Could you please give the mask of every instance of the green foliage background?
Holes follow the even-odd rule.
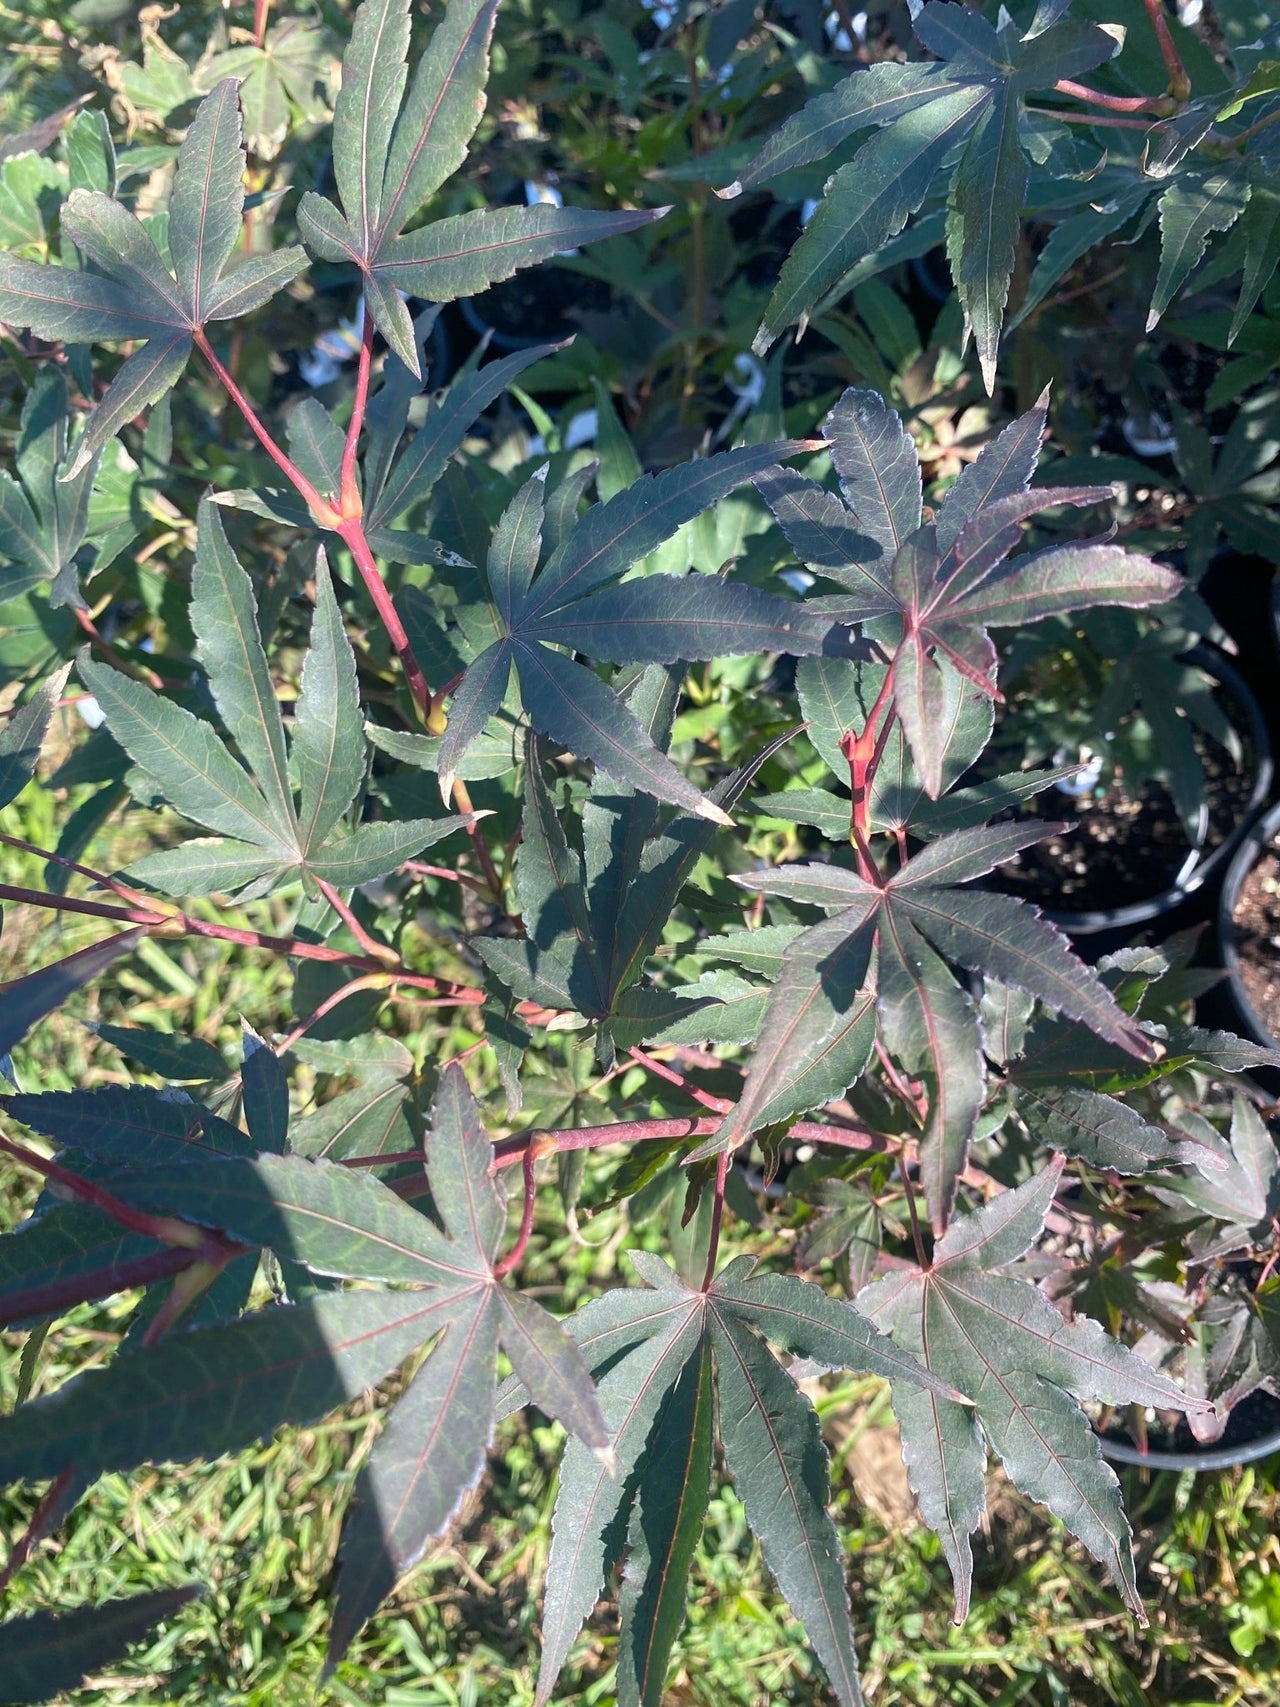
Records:
[[[978,349],[967,348],[955,299],[926,335],[872,266],[854,268],[851,297],[767,306],[801,201],[847,156],[811,156],[750,228],[707,188],[740,173],[750,187],[771,175],[751,154],[803,96],[830,96],[838,78],[813,9],[801,6],[752,36],[721,96],[704,79],[713,12],[656,32],[638,9],[507,2],[500,14],[487,114],[469,163],[432,204],[445,219],[517,199],[523,178],[554,170],[586,222],[551,230],[542,247],[617,234],[557,264],[628,297],[622,333],[586,316],[586,335],[516,377],[559,481],[583,463],[562,442],[576,408],[598,408],[601,499],[708,442],[762,317],[775,335],[813,308],[808,344],[771,360],[748,440],[806,435],[848,382],[876,387],[910,419],[934,501],[1009,414],[1031,410],[1059,340],[1089,337],[1088,319],[1048,299],[1065,277],[1044,266],[1024,296],[1008,391],[988,399],[1015,233],[1001,280],[960,272]],[[1078,1545],[1002,1487],[979,1535],[973,1612],[957,1631],[939,1543],[916,1521],[900,1478],[885,1387],[873,1380],[827,1377],[812,1390],[832,1460],[834,1503],[867,1693],[920,1707],[1270,1701],[1280,1690],[1280,1573],[1273,1464],[1197,1479],[1123,1473],[1152,1627],[1141,1635]],[[378,1409],[374,1398],[225,1462],[102,1480],[55,1547],[42,1543],[7,1595],[5,1614],[77,1606],[190,1579],[204,1592],[77,1696],[86,1702],[309,1702],[323,1661],[339,1521]],[[170,154],[199,94],[239,76],[250,152],[249,225],[269,242],[285,185],[327,194],[325,126],[351,7],[271,19],[270,54],[250,48],[215,7],[185,7],[172,19],[94,1],[44,3],[1,21],[19,52],[0,100],[0,130],[19,131],[101,81],[131,134],[124,160],[140,177]],[[548,1556],[560,1430],[504,1422],[490,1452],[487,1490],[352,1646],[331,1693],[350,1702],[532,1702],[537,1663],[537,1594]],[[1246,400],[1229,435],[1178,417],[1176,474],[1088,459],[1094,397],[1055,399],[1056,481],[1121,478],[1178,488],[1193,572],[1220,537],[1277,553],[1274,334],[1280,299],[1258,274],[1277,237],[1252,221],[1219,276],[1245,275],[1244,295],[1184,314],[1182,332],[1224,352],[1209,405]],[[280,1034],[309,1008],[285,965],[223,943],[149,940],[26,1036],[14,1054],[19,1083],[46,1090],[161,1079],[123,1071],[108,1028],[124,1025],[191,1034],[234,1058],[241,1014]],[[127,615],[116,640],[145,666],[143,641],[192,652],[182,577],[199,489],[212,484],[254,515],[296,522],[250,493],[260,468],[209,378],[192,366],[174,403],[137,438],[143,477],[111,486],[89,525]],[[764,1569],[738,1497],[719,1474],[694,1562],[689,1612],[664,1699],[708,1706],[827,1699],[821,1671]],[[647,1217],[616,1202],[629,1183],[608,1166],[577,1181],[562,1157],[558,1191],[540,1191],[521,1281],[557,1317],[624,1280],[620,1250],[678,1246],[679,1192]],[[671,752],[719,775],[779,730],[777,680],[758,658],[723,658],[692,671]],[[553,1035],[529,1065],[524,1095],[539,1124],[570,1126],[671,1108],[637,1066],[605,1087],[577,1032]],[[73,763],[54,790],[30,791],[0,815],[5,833],[50,848],[78,808],[102,866],[119,870],[155,847],[173,819],[141,808],[104,830],[106,801]],[[240,384],[265,409],[286,349],[305,348],[340,317],[324,246],[311,286],[277,298],[235,350]],[[498,521],[515,471],[534,472],[527,425],[507,404],[488,444],[471,444],[472,489],[445,479],[437,510],[453,544]],[[758,815],[731,859],[777,865],[813,847],[793,796],[827,774],[805,749],[767,757],[760,775],[779,816]],[[736,499],[688,522],[659,569],[738,556],[752,595],[772,574],[759,505]],[[111,1355],[133,1301],[76,1309],[41,1363],[37,1393]],[[91,920],[8,910],[2,946],[13,969],[41,966],[100,936]],[[1,169],[6,248],[40,257],[49,186],[27,154]],[[617,1608],[611,1604],[577,1645],[556,1699],[603,1703],[613,1698]],[[1171,256],[1170,228],[1198,211],[1168,204],[1134,263],[1131,296],[1167,310],[1194,264]],[[394,1004],[395,1031],[428,1063],[470,1050],[479,1034],[468,1018]],[[73,617],[58,606],[24,629],[11,608],[0,638],[7,670],[71,649]],[[1137,2],[1076,11],[1125,18],[1131,41],[1117,89],[1160,84]],[[420,918],[408,920],[397,947],[432,977],[475,976]],[[286,928],[293,906],[274,897],[236,907],[193,901],[191,913],[248,929]],[[759,1240],[732,1220],[722,1251],[788,1261],[801,1215]],[[480,770],[466,773],[456,734],[445,743],[509,844],[515,803]],[[937,163],[920,177],[923,242],[891,251],[900,265],[943,235]],[[0,1226],[16,1226],[35,1200],[30,1178],[0,1155]],[[1157,506],[1121,505],[1127,543],[1154,550],[1174,538]],[[421,576],[389,509],[380,550],[401,567],[409,629]],[[0,1412],[12,1408],[24,1362],[23,1335],[0,1337]],[[1199,42],[1179,30],[1188,65],[1215,106],[1226,79]],[[35,889],[50,881],[40,860],[0,849],[0,882]],[[398,773],[397,815],[439,816],[434,790]],[[1244,3],[1221,8],[1230,46],[1271,21]],[[677,913],[664,950],[691,981],[691,916]],[[0,1500],[0,1533],[17,1537],[34,1509],[27,1491]],[[304,569],[281,549],[269,598],[283,610]],[[730,910],[725,868],[697,869],[711,913]],[[403,315],[384,291],[378,327],[411,360]],[[72,754],[74,714],[57,715],[45,772]],[[1154,378],[1139,356],[1126,376],[1125,405],[1150,399]],[[332,1088],[305,1063],[293,1081],[302,1108]],[[282,657],[300,656],[307,628],[286,608]],[[951,190],[953,223],[978,194],[963,168]],[[499,1107],[499,1066],[482,1055],[472,1069]],[[722,619],[713,652],[729,652],[746,603]],[[3,377],[11,416],[29,377],[18,361]],[[663,224],[606,210],[671,204]],[[290,449],[324,459],[296,419]],[[690,806],[701,792],[679,778],[665,797]],[[427,892],[467,923],[454,887]],[[1107,57],[1093,37],[1072,74]],[[401,238],[383,233],[369,276]],[[1265,65],[1249,94],[1273,103]],[[100,31],[100,59],[75,58]],[[360,591],[346,603],[374,627]],[[871,221],[872,246],[898,234]],[[1014,65],[1008,100],[1027,95]],[[415,54],[430,21],[414,15]],[[1004,157],[1010,197],[1021,168]],[[375,641],[361,667],[383,670]]]

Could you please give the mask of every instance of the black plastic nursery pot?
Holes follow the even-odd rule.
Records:
[[[1205,1017],[1226,1025],[1267,1048],[1280,1049],[1280,805],[1275,805],[1251,828],[1234,853],[1223,882],[1218,904],[1217,933],[1224,980],[1198,1008]],[[1253,1075],[1274,1094],[1280,1094],[1280,1070],[1260,1068]]]
[[[1214,1442],[1197,1442],[1183,1420],[1172,1431],[1151,1436],[1145,1449],[1111,1430],[1098,1436],[1103,1453],[1111,1462],[1157,1470],[1205,1472],[1234,1468],[1280,1452],[1280,1397],[1261,1389],[1250,1394],[1233,1408],[1222,1436]]]
[[[475,343],[487,336],[494,354],[503,355],[568,338],[582,329],[579,312],[608,312],[614,303],[610,289],[600,281],[552,263],[519,273],[474,297],[457,300],[456,311]]]
[[[1094,960],[1127,944],[1136,934],[1148,930],[1161,937],[1212,917],[1214,897],[1232,858],[1269,795],[1273,773],[1272,743],[1267,720],[1250,686],[1219,649],[1202,642],[1185,653],[1186,661],[1201,668],[1221,686],[1234,725],[1245,740],[1252,768],[1246,795],[1213,812],[1204,811],[1197,842],[1180,851],[1170,879],[1167,866],[1156,889],[1113,907],[1072,909],[1054,906],[1039,894],[1027,893],[1015,874],[1002,878],[1002,886],[1033,901],[1050,920],[1070,935],[1085,958]],[[1037,813],[1045,818],[1082,816],[1065,800],[1060,810],[1042,797]],[[1133,887],[1141,888],[1141,872],[1126,873]]]

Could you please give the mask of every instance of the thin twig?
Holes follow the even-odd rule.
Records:
[[[1154,31],[1169,78],[1169,93],[1180,103],[1185,103],[1191,96],[1191,81],[1172,37],[1162,0],[1144,0],[1145,7]]]
[[[155,671],[131,664],[120,655],[112,643],[105,639],[89,611],[73,605],[73,614],[77,623],[95,649],[120,672],[157,690],[164,686],[164,681]]]
[[[99,1275],[78,1273],[17,1293],[10,1293],[5,1301],[5,1322],[37,1317],[61,1315],[74,1306],[127,1291],[170,1277],[198,1260],[192,1251],[183,1247],[166,1246],[150,1254],[114,1264]]]
[[[103,918],[145,928],[150,934],[176,938],[191,935],[266,950],[282,956],[312,960],[390,976],[398,983],[428,992],[438,1005],[481,1006],[487,998],[484,990],[413,972],[401,966],[390,967],[368,955],[355,954],[294,938],[278,937],[248,929],[217,924],[191,917],[176,909],[147,911],[0,884],[0,898],[53,910]]]
[[[102,1210],[127,1230],[155,1239],[164,1244],[190,1251],[199,1251],[206,1247],[212,1236],[206,1230],[174,1217],[153,1215],[133,1208],[93,1181],[84,1179],[50,1158],[46,1158],[0,1135],[0,1149],[25,1165],[63,1187],[74,1195]]]
[[[488,899],[490,895],[489,887],[471,874],[412,860],[404,861],[402,869],[417,877],[432,877],[443,880],[453,881]]]
[[[357,459],[358,443],[365,418],[371,370],[374,323],[366,301],[362,298],[361,305],[362,327],[355,397],[346,437],[341,465],[339,497],[343,513],[348,516],[361,514],[361,499],[357,477]]]
[[[1097,113],[1074,113],[1062,109],[1027,107],[1026,111],[1035,115],[1049,117],[1063,122],[1089,125],[1093,127],[1123,128],[1146,131],[1151,129],[1151,123],[1143,119]]]
[[[281,1059],[306,1033],[314,1025],[351,995],[367,989],[384,989],[389,991],[393,986],[393,981],[388,973],[378,973],[355,979],[330,994],[282,1040],[274,1046],[273,1053]]]
[[[263,448],[303,498],[319,526],[335,529],[341,519],[331,504],[317,492],[312,484],[278,444],[258,416],[253,406],[216,354],[203,329],[197,329],[193,335],[195,344],[218,378]]]
[[[1168,117],[1167,98],[1141,96],[1127,97],[1108,94],[1068,79],[1061,79],[1052,86],[1056,92],[1117,112],[1139,113],[1144,112]]]
[[[475,809],[465,784],[455,776],[452,787],[453,801],[459,812],[467,815],[470,820],[466,826],[466,831],[483,871],[494,902],[501,904],[503,887],[486,840],[475,815]]]
[[[1244,131],[1230,140],[1230,146],[1235,149],[1243,147],[1259,133],[1280,121],[1280,109],[1261,118]]]
[[[662,1118],[608,1123],[596,1126],[561,1129],[532,1128],[494,1142],[494,1170],[518,1164],[532,1145],[539,1156],[616,1145],[668,1140],[685,1141],[712,1135],[723,1124],[721,1115],[700,1117]],[[799,1120],[789,1128],[788,1137],[798,1142],[822,1144],[863,1152],[890,1152],[900,1147],[900,1139],[849,1123],[840,1125]],[[373,1156],[362,1165],[374,1165],[387,1159]]]
[[[135,907],[145,910],[149,909],[150,899],[121,882],[116,878],[106,875],[59,854],[43,849],[20,838],[0,833],[0,844],[11,847],[83,876],[115,893]]]
[[[728,1100],[707,1092],[694,1084],[678,1071],[657,1060],[638,1047],[631,1047],[628,1053],[638,1064],[680,1088],[701,1105],[723,1115],[728,1114],[734,1105]]]
[[[535,1203],[535,1152],[531,1147],[522,1158],[523,1188],[523,1202],[521,1222],[517,1238],[508,1252],[494,1268],[495,1277],[501,1278],[513,1270],[522,1259],[526,1251],[533,1223]]]
[[[874,1044],[874,1048],[886,1077],[893,1088],[918,1117],[922,1117],[924,1112],[923,1099],[897,1069],[880,1039],[876,1037]]]
[[[399,964],[399,957],[389,945],[371,937],[361,924],[350,907],[332,884],[317,876],[315,881],[322,895],[350,931],[361,948],[370,957],[393,966]]]
[[[923,1271],[927,1270],[929,1265],[926,1257],[914,1192],[905,1158],[901,1153],[898,1159],[899,1167],[904,1186],[911,1230],[919,1267]]]
[[[433,706],[432,692],[411,648],[406,631],[375,562],[359,517],[338,522],[335,529],[350,549],[363,582],[400,662],[412,694],[424,722],[430,718]]]
[[[701,1290],[704,1294],[709,1291],[714,1278],[723,1217],[725,1189],[730,1152],[724,1149],[718,1157],[714,1190],[715,1194],[713,1204],[707,1259],[702,1281]]]

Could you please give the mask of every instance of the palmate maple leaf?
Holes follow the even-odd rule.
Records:
[[[227,541],[216,506],[206,499],[200,507],[190,615],[210,691],[240,757],[231,751],[208,721],[108,666],[81,657],[78,674],[104,710],[107,726],[149,785],[185,817],[216,833],[216,839],[197,838],[134,862],[129,875],[168,894],[193,895],[240,889],[249,898],[301,877],[312,877],[346,889],[387,874],[422,849],[464,825],[464,817],[345,825],[364,778],[367,754],[354,660],[322,552],[317,559],[315,614],[289,741],[262,645],[252,584]]]
[[[98,190],[74,189],[61,210],[62,231],[100,272],[39,264],[0,254],[0,319],[48,339],[73,343],[127,340],[146,341],[123,364],[89,418],[62,479],[75,478],[119,428],[172,387],[186,366],[197,333],[210,321],[239,318],[265,303],[306,265],[306,253],[298,246],[244,259],[229,271],[225,270],[240,237],[246,163],[237,82],[227,77],[200,104],[180,148],[168,216],[169,267],[148,227],[120,202]]]
[[[405,294],[439,302],[472,295],[528,266],[586,243],[629,232],[660,218],[666,209],[611,212],[547,206],[502,208],[453,216],[408,232],[404,230],[461,164],[482,114],[497,0],[451,0],[410,83],[406,64],[410,33],[409,0],[366,0],[356,14],[333,117],[333,162],[340,207],[312,191],[304,195],[298,207],[299,232],[312,252],[323,260],[354,263],[361,275],[366,308],[396,354],[416,376],[421,371]]]
[[[1048,419],[1048,393],[986,446],[946,493],[934,521],[924,523],[919,455],[899,416],[874,392],[850,388],[822,422],[844,498],[791,470],[774,470],[755,481],[801,563],[846,592],[810,597],[806,606],[847,622],[863,622],[893,660],[893,703],[925,790],[932,799],[941,792],[948,742],[955,730],[965,682],[989,700],[996,694],[997,655],[990,629],[1024,625],[1089,606],[1145,607],[1175,598],[1183,583],[1178,572],[1107,541],[1070,542],[1014,558],[1027,519],[1051,506],[1104,504],[1115,497],[1111,487],[1031,487]]]
[[[926,1522],[938,1534],[955,1580],[957,1622],[967,1615],[972,1571],[969,1538],[985,1510],[986,1445],[993,1446],[1015,1486],[1053,1511],[1109,1570],[1134,1614],[1145,1622],[1118,1481],[1106,1462],[1080,1402],[1131,1403],[1204,1414],[1213,1407],[1192,1398],[1084,1315],[1068,1322],[1031,1282],[1004,1271],[1038,1239],[1062,1175],[1061,1156],[1042,1172],[972,1213],[957,1216],[935,1247],[929,1268],[902,1270],[861,1290],[856,1305],[896,1340],[974,1400],[972,1409],[895,1380],[892,1395],[909,1476]]]
[[[662,808],[653,796],[598,774],[583,807],[583,854],[571,845],[541,774],[537,738],[529,737],[526,748],[525,799],[515,888],[525,926],[524,937],[477,937],[472,946],[515,997],[582,1014],[597,1027],[597,1048],[605,1065],[612,1065],[615,1048],[641,1041],[691,1013],[690,1004],[677,993],[642,984],[640,975],[657,946],[690,870],[710,846],[716,825],[705,815],[679,814],[664,825]],[[684,668],[650,665],[631,687],[626,706],[651,736],[669,735]],[[734,806],[760,768],[789,737],[784,734],[712,789],[709,803],[723,810]]]
[[[79,462],[77,433],[69,407],[66,377],[58,366],[41,368],[24,399],[14,463],[18,479],[0,469],[0,559],[6,560],[0,571],[0,599],[6,600],[40,581],[50,581],[50,605],[82,605],[76,559],[89,531],[89,511],[99,455]]]
[[[0,1483],[57,1476],[72,1466],[84,1478],[159,1461],[214,1457],[267,1436],[284,1423],[311,1423],[426,1351],[358,1476],[343,1536],[328,1672],[408,1567],[447,1525],[484,1466],[497,1398],[497,1354],[500,1346],[532,1400],[584,1442],[593,1461],[610,1474],[609,1434],[583,1352],[568,1332],[528,1296],[501,1284],[497,1258],[507,1225],[505,1198],[490,1172],[494,1151],[456,1062],[442,1074],[424,1154],[435,1218],[404,1201],[383,1182],[332,1163],[286,1153],[287,1125],[274,1121],[245,1073],[249,1137],[198,1105],[136,1088],[13,1097],[13,1116],[55,1140],[81,1169],[107,1163],[117,1199],[221,1233],[249,1249],[246,1284],[231,1310],[79,1375],[0,1419]],[[122,1268],[145,1240],[88,1204],[60,1204],[0,1242],[0,1303],[10,1320],[30,1317],[32,1281],[78,1268],[84,1297],[120,1291]],[[311,1279],[299,1301],[240,1314],[262,1249],[273,1250],[287,1275],[329,1281],[323,1291]],[[909,1372],[913,1362],[888,1346],[886,1365]],[[283,1070],[269,1049],[263,1064],[283,1082]],[[342,1279],[365,1283],[350,1290],[332,1289]]]
[[[797,864],[735,879],[745,888],[824,908],[834,916],[799,933],[785,949],[741,1097],[717,1135],[693,1155],[740,1143],[761,1126],[819,1105],[851,1085],[866,1065],[878,1034],[886,1050],[926,1084],[929,1099],[920,1152],[921,1174],[934,1227],[943,1230],[986,1093],[982,1033],[975,1005],[947,963],[992,973],[1088,1028],[1141,1061],[1155,1060],[1162,1046],[1118,1006],[1109,989],[1073,954],[1065,937],[1032,907],[1010,896],[957,887],[982,877],[1053,827],[1022,822],[943,834],[888,877],[875,882],[833,864]]]
[[[763,652],[807,655],[844,642],[831,617],[788,599],[710,574],[626,576],[640,561],[717,500],[787,456],[817,447],[814,441],[783,441],[735,449],[644,477],[578,516],[577,505],[591,470],[578,470],[547,497],[544,468],[515,493],[493,533],[484,571],[487,593],[484,640],[454,686],[438,760],[441,791],[447,802],[462,758],[504,702],[513,671],[529,723],[612,778],[720,823],[728,817],[679,771],[608,684],[570,653],[613,662],[668,662]]]
[[[880,63],[857,70],[834,89],[812,99],[767,141],[737,180],[719,193],[729,198],[825,156],[848,137],[873,130],[856,154],[831,176],[818,209],[787,260],[756,337],[755,348],[761,355],[792,322],[804,325],[818,300],[840,295],[841,282],[857,260],[882,248],[921,206],[945,169],[951,174],[945,244],[967,328],[975,339],[987,389],[993,390],[1000,331],[1030,172],[1023,118],[1027,96],[1103,64],[1119,52],[1118,36],[1087,20],[1038,15],[1026,34],[1003,12],[996,24],[963,6],[935,2],[913,10],[913,27],[920,42],[939,58],[936,63]]]
[[[813,1406],[769,1348],[769,1343],[795,1356],[922,1385],[937,1399],[965,1408],[960,1394],[875,1330],[856,1309],[793,1275],[754,1272],[754,1259],[737,1257],[703,1290],[695,1290],[651,1253],[631,1252],[630,1261],[645,1283],[641,1289],[614,1289],[565,1322],[593,1371],[616,1462],[607,1468],[571,1440],[566,1449],[554,1517],[543,1617],[543,1649],[536,1700],[547,1703],[583,1620],[591,1613],[609,1571],[624,1555],[617,1690],[621,1707],[660,1707],[671,1648],[683,1620],[687,1576],[706,1513],[716,1436],[763,1555],[820,1659],[842,1707],[859,1707],[861,1698],[840,1543],[828,1512],[827,1456]],[[500,1396],[499,1415],[525,1401],[517,1380]]]

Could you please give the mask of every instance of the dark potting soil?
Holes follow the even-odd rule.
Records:
[[[1000,887],[1052,912],[1062,914],[1109,911],[1150,901],[1175,885],[1193,849],[1165,784],[1151,780],[1132,793],[1119,775],[1103,795],[1075,800],[1047,790],[1030,816],[1071,819],[1075,827],[1023,851],[1018,859],[1000,868]],[[1238,770],[1227,752],[1197,729],[1193,735],[1205,772],[1209,827],[1201,858],[1206,858],[1230,835],[1248,807],[1254,776],[1254,757],[1246,734],[1242,768]]]
[[[551,264],[535,271],[521,272],[471,299],[478,318],[505,337],[534,343],[565,338],[579,329],[573,311],[604,311],[612,304],[608,287],[602,282]]]
[[[1233,912],[1240,979],[1249,1003],[1274,1037],[1280,1040],[1280,838],[1272,842],[1244,878]]]

